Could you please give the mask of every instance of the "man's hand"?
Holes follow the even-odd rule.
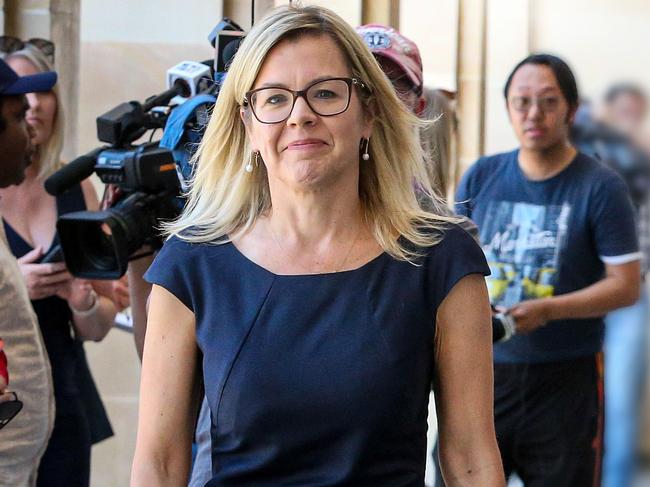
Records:
[[[117,309],[121,311],[130,305],[130,297],[129,290],[128,277],[126,274],[118,280],[111,281],[111,294],[110,298],[116,305]]]
[[[67,282],[65,286],[62,286],[57,294],[61,298],[66,300],[72,308],[83,311],[91,308],[95,304],[95,300],[99,299],[93,291],[92,284],[88,280],[73,278]]]
[[[68,284],[72,277],[67,271],[64,263],[56,263],[38,264],[34,262],[40,258],[43,253],[42,247],[38,247],[16,260],[18,262],[28,290],[29,298],[32,300],[42,299],[56,294],[68,286]]]
[[[519,303],[509,308],[508,313],[514,318],[516,323],[517,333],[526,334],[530,333],[546,324],[550,318],[549,304],[547,299],[534,299]]]

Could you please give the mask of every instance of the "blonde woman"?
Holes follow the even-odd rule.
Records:
[[[457,122],[452,96],[443,90],[424,87],[423,94],[425,106],[422,118],[429,120],[435,120],[435,122],[426,126],[421,132],[422,142],[428,157],[427,168],[433,186],[440,196],[450,201],[454,200],[452,194],[458,175],[458,167],[454,153],[454,140]]]
[[[423,486],[428,392],[435,379],[442,446],[442,462],[449,485],[501,486],[504,482],[493,428],[490,312],[483,276],[489,270],[476,243],[447,217],[419,209],[412,180],[430,193],[416,130],[417,119],[406,110],[361,39],[341,18],[323,7],[288,7],[276,9],[250,31],[233,61],[196,159],[198,166],[185,211],[168,229],[171,235],[146,276],[153,284],[144,349],[138,435],[132,475],[132,486],[181,486],[187,483],[191,439],[202,381],[211,413],[213,471],[208,486],[319,485]]]
[[[41,263],[42,257],[59,243],[55,227],[58,214],[85,209],[97,209],[98,203],[91,183],[87,181],[56,198],[46,194],[43,185],[44,179],[60,167],[63,127],[63,113],[56,85],[51,91],[27,94],[29,104],[26,119],[34,134],[35,154],[21,184],[0,190],[0,207],[7,239],[12,252],[18,259],[39,324],[51,363],[56,411],[54,427],[50,441],[39,466],[38,486],[85,486],[89,484],[90,466],[90,447],[93,442],[111,435],[111,431],[92,380],[79,339],[101,340],[111,328],[115,314],[115,307],[111,300],[98,295],[89,281],[75,279],[67,272],[64,262]],[[52,70],[52,64],[40,47],[27,43],[21,49],[4,55],[7,64],[21,76]],[[91,410],[102,413],[91,416]]]

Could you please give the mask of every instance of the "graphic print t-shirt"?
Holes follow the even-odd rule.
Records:
[[[582,289],[603,278],[606,263],[620,264],[639,259],[632,206],[624,183],[615,173],[589,157],[579,153],[566,169],[554,177],[541,181],[528,181],[518,165],[518,150],[481,159],[465,174],[456,193],[457,212],[474,220],[478,226],[481,244],[491,269],[487,282],[492,304],[509,307],[525,300],[554,296]],[[527,363],[558,361],[593,354],[601,349],[604,327],[602,318],[554,321],[528,335],[517,335],[507,342],[495,346],[495,361]]]

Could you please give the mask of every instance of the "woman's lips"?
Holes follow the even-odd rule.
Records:
[[[288,144],[287,149],[294,150],[305,150],[316,149],[324,146],[327,144],[323,141],[318,139],[304,139],[302,140],[295,141]]]

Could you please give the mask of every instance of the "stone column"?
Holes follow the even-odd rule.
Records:
[[[252,4],[250,0],[223,0],[223,10],[224,16],[229,18],[239,24],[243,29],[248,30],[250,29],[251,25]],[[274,0],[254,0],[254,7],[255,21],[263,17],[265,13],[274,7],[276,3]]]
[[[374,23],[378,23],[391,26],[399,30],[400,18],[399,20],[400,4],[400,0],[362,0],[362,24]]]
[[[78,155],[78,130],[80,47],[80,0],[50,0],[50,38],[55,43],[56,49],[55,57],[56,61],[56,68],[59,75],[59,88],[63,104],[65,108],[65,125],[63,158],[69,161]],[[96,95],[101,96],[101,92]]]
[[[462,167],[466,168],[483,153],[484,147],[485,113],[485,83],[486,61],[486,0],[459,0],[457,56],[457,86],[458,100],[457,111],[459,123],[457,137],[458,156]]]

